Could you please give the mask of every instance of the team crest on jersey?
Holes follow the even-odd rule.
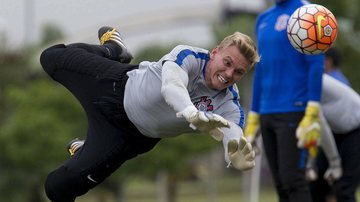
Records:
[[[207,96],[204,96],[200,98],[200,101],[194,103],[195,107],[200,111],[213,111],[213,105],[211,105],[212,101],[210,98],[209,100]]]
[[[276,29],[274,30],[281,31],[282,31],[286,29],[287,27],[287,23],[290,16],[286,14],[283,14],[278,17],[274,28]]]

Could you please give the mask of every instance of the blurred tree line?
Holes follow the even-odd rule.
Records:
[[[69,158],[65,148],[68,142],[75,137],[85,138],[87,122],[82,108],[72,95],[62,86],[51,80],[40,68],[37,60],[42,49],[55,41],[64,37],[61,30],[52,24],[44,27],[41,44],[24,47],[19,50],[7,52],[4,46],[0,52],[0,201],[17,202],[39,202],[44,201],[43,183],[48,173]],[[159,171],[166,171],[168,180],[168,195],[167,202],[176,201],[176,183],[178,179],[191,176],[193,171],[189,161],[196,155],[204,154],[213,149],[220,148],[221,144],[204,135],[195,135],[195,134],[162,140],[155,149],[128,162],[100,187],[111,191],[121,202],[121,191],[129,176],[138,175],[154,180]],[[358,69],[360,48],[360,25],[359,2],[355,0],[332,1],[326,0],[317,0],[312,2],[321,4],[332,10],[338,20],[340,31],[335,46],[340,48],[343,54],[343,60],[341,67],[356,91],[360,93],[360,67]],[[216,42],[209,45],[209,49],[227,35],[236,31],[240,31],[254,37],[255,14],[239,14],[230,18],[226,22],[213,24]],[[165,47],[153,46],[145,49],[136,56],[133,63],[137,63],[143,60],[156,60],[176,45],[170,44]],[[239,83],[239,88],[243,99],[251,100],[251,77],[249,76]]]

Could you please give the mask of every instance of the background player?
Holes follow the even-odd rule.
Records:
[[[324,63],[324,59],[323,55],[310,56],[300,53],[293,48],[288,39],[286,31],[288,19],[293,12],[299,7],[303,5],[305,1],[297,0],[276,0],[274,5],[259,15],[256,24],[256,34],[258,47],[261,60],[256,67],[253,88],[253,92],[251,112],[249,113],[245,132],[245,136],[250,137],[254,135],[260,125],[265,152],[280,201],[300,202],[311,201],[311,196],[305,176],[305,171],[304,150],[300,148],[316,148],[317,140],[320,136],[319,105],[321,94],[321,86]]]

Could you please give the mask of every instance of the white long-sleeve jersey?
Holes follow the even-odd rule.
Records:
[[[353,130],[360,127],[360,98],[359,94],[349,87],[340,82],[328,75],[324,74],[323,79],[322,93],[321,104],[323,113],[332,131],[339,134],[344,134]]]
[[[321,107],[322,105],[322,114],[320,115],[322,127],[322,131],[321,135],[322,137],[321,146],[323,149],[325,154],[329,160],[335,160],[339,158],[338,150],[337,150],[334,138],[332,133],[345,134],[359,127],[360,127],[360,96],[351,88],[330,76],[324,73],[323,77]]]
[[[244,125],[244,114],[239,102],[239,94],[236,85],[230,87],[221,91],[210,89],[205,84],[205,75],[206,65],[209,60],[209,51],[200,48],[182,45],[175,47],[172,51],[164,56],[158,62],[141,62],[138,69],[128,72],[129,79],[126,84],[124,100],[124,104],[125,110],[129,118],[144,136],[159,138],[176,136],[181,134],[195,132],[189,127],[189,123],[183,118],[177,118],[175,114],[191,104],[201,111],[206,111],[218,114],[236,124],[232,124],[232,129],[225,129],[223,130],[227,138],[233,137],[238,140],[242,133],[241,129]],[[167,89],[166,94],[162,91],[164,76],[171,77],[167,82],[177,82],[186,83],[186,93],[178,92],[177,89],[183,90],[181,86],[172,90]],[[168,72],[163,72],[165,68]],[[168,97],[167,101],[164,97]]]

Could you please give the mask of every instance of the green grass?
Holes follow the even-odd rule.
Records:
[[[241,177],[236,176],[234,177],[229,177],[217,179],[214,179],[213,187],[209,187],[206,183],[198,180],[184,181],[179,182],[177,192],[177,198],[176,202],[248,202],[248,192],[243,189],[243,182]],[[155,181],[140,179],[133,179],[125,185],[124,196],[124,201],[129,202],[159,202],[156,195],[157,189]],[[106,191],[99,189],[94,189],[84,196],[78,198],[76,202],[115,202],[115,199]],[[277,197],[275,191],[272,187],[261,188],[258,202],[277,202]],[[358,189],[357,195],[357,199],[360,199],[360,189]]]
[[[242,189],[242,183],[241,178],[227,178],[219,180],[214,183],[212,187],[201,181],[183,181],[178,184],[178,193],[177,202],[215,202],[220,201],[233,202],[246,201],[246,194]],[[154,183],[148,182],[142,182],[140,186],[138,182],[134,182],[129,184],[126,191],[125,198],[127,202],[157,202],[156,193],[156,187]],[[273,190],[262,190],[260,201],[272,202],[276,202],[276,197],[274,194]],[[145,186],[148,189],[144,189]],[[144,194],[138,194],[142,192]]]
[[[178,182],[177,197],[176,202],[236,202],[247,201],[246,192],[242,190],[243,187],[241,177],[228,177],[226,178],[218,179],[210,186],[204,182],[198,180],[184,181]],[[124,200],[127,202],[158,202],[157,195],[156,196],[157,191],[156,182],[142,179],[133,179],[127,183],[124,192]],[[114,198],[110,197],[109,194],[95,189],[86,195],[79,198],[76,202],[115,202]],[[262,189],[259,201],[276,202],[277,198],[274,191],[271,189]]]

